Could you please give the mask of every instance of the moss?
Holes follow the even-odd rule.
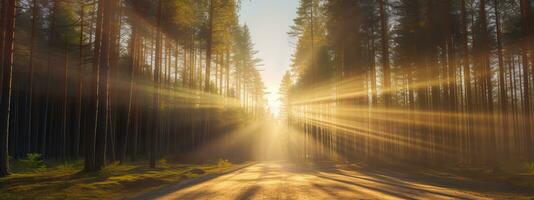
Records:
[[[47,167],[39,170],[23,170],[8,177],[0,178],[0,199],[118,199],[135,195],[170,184],[175,183],[191,178],[200,176],[192,172],[200,170],[209,173],[213,173],[223,171],[232,165],[220,165],[218,162],[210,165],[195,165],[171,164],[165,161],[160,161],[157,169],[152,169],[148,167],[146,163],[128,163],[121,165],[115,163],[108,166],[99,172],[93,173],[82,173],[83,162],[74,162],[65,164],[47,163]]]

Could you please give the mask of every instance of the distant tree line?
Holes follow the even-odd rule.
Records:
[[[534,0],[373,0],[363,1],[341,0],[301,0],[296,19],[290,35],[295,36],[296,46],[291,73],[284,79],[281,92],[284,96],[285,117],[290,125],[304,132],[304,138],[294,153],[296,157],[303,159],[325,159],[391,161],[405,161],[433,164],[452,162],[497,166],[499,161],[512,159],[534,161],[534,111],[532,107],[534,87]]]
[[[233,0],[52,0],[1,0],[1,84],[0,177],[9,174],[9,157],[15,159],[24,157],[29,153],[40,153],[47,159],[65,161],[85,158],[85,171],[98,171],[108,163],[116,161],[136,160],[140,157],[149,158],[151,167],[155,167],[157,159],[167,156],[178,156],[195,150],[211,140],[229,132],[248,116],[258,116],[264,112],[263,83],[256,67],[260,61],[254,57],[255,53],[248,28],[239,25],[237,14],[240,2]]]

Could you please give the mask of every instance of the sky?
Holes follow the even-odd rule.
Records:
[[[288,35],[289,28],[293,23],[295,17],[298,4],[298,0],[243,0],[240,12],[240,22],[247,25],[250,29],[252,40],[255,45],[255,49],[260,52],[255,56],[263,60],[263,66],[258,67],[262,75],[262,78],[266,86],[267,98],[271,111],[276,115],[279,113],[280,105],[278,90],[282,78],[286,71],[290,69],[291,57],[293,50],[291,39]]]

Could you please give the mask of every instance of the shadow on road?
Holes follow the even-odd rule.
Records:
[[[431,173],[427,170],[422,173],[417,170],[393,169],[386,167],[365,168],[333,163],[300,164],[287,162],[262,162],[227,174],[211,175],[188,181],[136,198],[137,199],[204,199],[237,200],[252,199],[360,199],[364,198],[379,199],[485,199],[531,195],[534,192],[517,192],[504,185],[488,182],[479,181],[443,173]]]
[[[237,200],[245,200],[252,199],[255,194],[258,193],[259,190],[261,190],[261,187],[256,185],[250,187],[241,193],[236,199]]]
[[[427,169],[415,168],[411,169],[407,168],[394,168],[390,166],[365,167],[345,166],[326,162],[310,167],[318,177],[329,180],[374,190],[383,193],[405,199],[413,199],[412,197],[422,194],[432,194],[454,199],[466,199],[465,196],[452,194],[424,188],[445,188],[476,193],[487,194],[498,194],[504,196],[515,196],[517,195],[530,196],[534,195],[534,191],[530,191],[527,189],[514,187],[508,184],[477,180],[451,173]],[[375,187],[359,184],[361,181],[379,185],[381,187]],[[341,177],[347,177],[350,181]],[[357,172],[358,176],[352,173]]]

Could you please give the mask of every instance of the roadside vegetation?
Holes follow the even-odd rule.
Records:
[[[135,196],[142,193],[189,179],[204,175],[221,172],[237,165],[235,165],[226,160],[222,160],[206,164],[183,164],[171,162],[164,159],[159,160],[157,168],[150,168],[145,162],[115,163],[109,165],[99,172],[93,172],[89,173],[83,172],[83,161],[76,161],[64,163],[55,163],[41,160],[39,154],[27,155],[28,158],[12,162],[12,169],[13,175],[6,177],[0,179],[0,199],[118,199]]]

